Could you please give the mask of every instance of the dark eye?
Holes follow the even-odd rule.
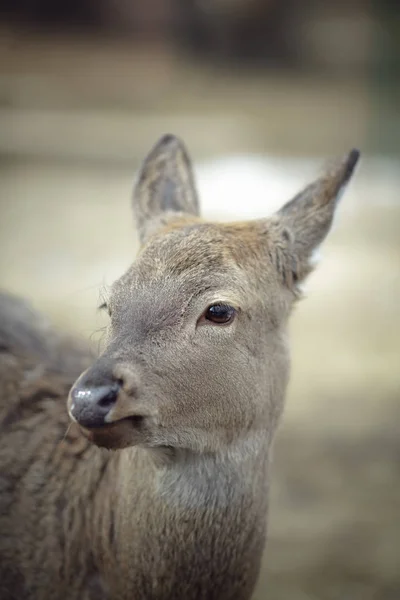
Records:
[[[236,310],[232,306],[224,304],[217,304],[209,306],[204,315],[205,320],[217,324],[226,324],[233,320],[234,316],[235,318]]]

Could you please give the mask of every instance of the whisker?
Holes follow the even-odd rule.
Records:
[[[60,443],[64,442],[68,434],[73,423],[71,422],[68,426],[64,435],[60,442]]]
[[[99,289],[99,298],[98,305],[99,307],[103,306],[107,306],[108,302],[109,292],[110,286],[106,285],[108,284],[103,283]]]

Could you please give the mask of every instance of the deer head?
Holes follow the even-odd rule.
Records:
[[[182,141],[168,134],[158,142],[144,162],[134,190],[133,210],[141,244],[136,260],[126,273],[113,284],[107,306],[110,320],[105,351],[73,386],[68,402],[69,414],[95,444],[112,448],[133,446],[185,448],[197,452],[216,452],[238,439],[258,433],[271,440],[282,410],[289,369],[289,357],[286,328],[291,309],[299,296],[299,286],[312,270],[312,255],[328,233],[341,192],[349,181],[360,154],[354,149],[271,217],[260,220],[223,224],[207,222],[201,219],[190,159]]]

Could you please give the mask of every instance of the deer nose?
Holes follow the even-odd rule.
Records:
[[[73,419],[77,421],[79,425],[88,428],[93,428],[100,427],[107,424],[106,418],[109,413],[116,403],[121,386],[120,382],[114,381],[104,382],[100,385],[96,385],[85,383],[85,378],[81,381],[78,380],[71,390],[69,402],[69,412]]]

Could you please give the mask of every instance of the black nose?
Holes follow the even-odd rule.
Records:
[[[106,424],[105,418],[115,404],[121,387],[119,382],[115,381],[103,382],[99,385],[89,384],[83,377],[82,381],[78,381],[71,390],[69,408],[70,412],[76,421],[84,427],[91,428],[100,427]]]

